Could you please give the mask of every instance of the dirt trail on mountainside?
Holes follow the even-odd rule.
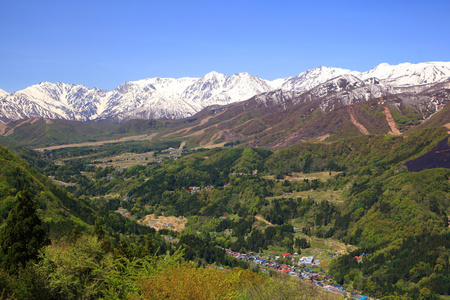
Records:
[[[391,130],[389,133],[391,135],[401,135],[401,132],[400,132],[394,119],[389,108],[385,106],[384,107],[384,113],[387,121]]]
[[[168,134],[163,135],[163,137],[166,137],[177,134],[178,133],[186,133],[195,127],[197,127],[203,125],[211,119],[211,118],[216,117],[220,115],[225,112],[221,112],[216,114],[203,118],[198,125],[194,125],[189,127],[183,128],[174,132],[166,133]],[[204,129],[201,130],[187,135],[187,137],[192,136],[196,136],[200,134],[204,133]]]
[[[260,215],[256,215],[255,218],[259,221],[265,222],[267,225],[273,226],[274,225],[270,222],[266,220]]]
[[[355,113],[354,108],[352,105],[348,105],[350,106],[347,106],[347,112],[349,113],[351,120],[352,123],[357,127],[360,132],[366,135],[369,135],[370,133],[362,124],[357,121]]]
[[[5,122],[0,121],[0,135],[8,136],[14,133],[14,128],[18,127],[24,124],[29,123],[33,124],[39,120],[39,118],[33,118],[25,120],[9,130],[10,131],[6,131],[6,130],[8,127],[8,123],[3,123]],[[44,119],[47,125],[48,124],[52,124],[53,122],[52,120],[48,119]]]
[[[2,133],[6,136],[8,136],[14,133],[14,130],[15,128],[27,123],[33,123],[38,119],[29,119],[25,120],[20,123],[5,133],[6,132]]]

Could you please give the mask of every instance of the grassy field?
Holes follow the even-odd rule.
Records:
[[[96,166],[111,166],[123,168],[127,168],[134,165],[147,165],[147,163],[156,161],[161,158],[154,158],[154,152],[138,153],[123,153],[116,156],[106,157],[100,160],[96,160],[99,162]]]
[[[89,158],[97,163],[93,164],[97,167],[103,167],[112,166],[120,168],[127,168],[134,165],[142,165],[144,166],[151,162],[159,162],[162,160],[173,158],[176,156],[167,152],[160,153],[156,157],[154,151],[149,152],[139,153],[123,153],[119,155],[103,157],[101,158],[93,158],[98,154],[94,154],[82,156],[77,156],[55,160],[54,163],[58,165],[65,165],[65,161],[74,160],[82,158]]]
[[[331,189],[327,189],[329,190],[319,190],[303,191],[285,194],[288,195],[284,197],[288,197],[296,198],[300,197],[303,198],[308,198],[308,197],[313,199],[317,202],[322,202],[320,201],[324,200],[336,203],[343,203],[343,192],[344,191],[340,190],[335,191]],[[282,197],[283,196],[278,196],[278,198]]]
[[[107,144],[130,141],[141,141],[150,140],[156,135],[154,134],[145,134],[143,135],[137,135],[124,137],[116,139],[102,140],[104,141],[87,142],[75,143],[59,145],[43,147],[39,147],[33,149],[39,151],[60,149],[67,148],[79,147],[90,146],[101,146]]]
[[[318,202],[324,200],[332,202],[339,204],[343,203],[343,198],[344,198],[342,190],[323,189],[319,190],[313,190],[303,191],[288,193],[267,198],[267,199],[292,198],[311,198]],[[277,179],[273,176],[265,176],[264,178],[273,180],[284,181],[284,180],[293,181],[313,180],[316,179],[320,180],[324,182],[332,178],[341,172],[318,172],[316,173],[310,173],[306,174],[300,173],[293,173],[292,176],[287,176],[283,179]]]
[[[325,172],[305,173],[293,173],[289,176],[285,176],[284,179],[275,179],[275,175],[269,175],[264,177],[264,178],[274,180],[282,181],[286,180],[291,181],[302,181],[306,179],[311,180],[318,179],[324,181],[330,179],[335,176],[342,172],[338,172],[332,171],[333,172],[326,171]]]

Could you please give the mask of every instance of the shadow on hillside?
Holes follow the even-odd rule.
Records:
[[[438,145],[431,150],[425,154],[415,159],[409,161],[405,163],[405,164],[410,172],[417,172],[428,169],[437,168],[445,168],[450,169],[450,147],[448,143],[448,137],[438,143]]]

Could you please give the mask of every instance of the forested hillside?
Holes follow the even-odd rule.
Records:
[[[39,152],[19,148],[14,150],[45,177],[3,148],[2,175],[5,188],[2,197],[2,219],[6,220],[15,203],[19,191],[26,189],[37,203],[37,211],[52,242],[51,246],[45,246],[35,264],[17,275],[2,273],[8,296],[14,291],[28,291],[36,286],[17,287],[27,278],[41,272],[47,273],[48,282],[41,283],[50,296],[63,291],[68,298],[82,297],[78,293],[91,293],[91,297],[106,297],[118,289],[117,280],[126,280],[117,297],[142,296],[165,291],[150,290],[152,283],[167,280],[178,282],[171,272],[197,274],[199,282],[191,288],[204,285],[203,276],[216,276],[199,267],[212,264],[226,268],[256,268],[254,263],[236,259],[226,254],[225,250],[243,253],[259,253],[265,257],[287,252],[317,256],[322,263],[318,270],[326,278],[351,290],[377,297],[400,295],[414,299],[431,299],[450,293],[450,235],[448,223],[450,208],[450,169],[436,168],[410,173],[404,163],[423,155],[441,142],[447,142],[448,132],[442,128],[416,130],[406,136],[370,135],[328,142],[300,143],[287,148],[271,149],[241,147],[191,150],[180,147],[180,141],[163,143],[139,142],[120,143],[99,147],[70,148]],[[271,294],[271,288],[264,290],[262,286],[275,288],[280,282],[271,270],[272,278],[237,270],[218,274],[218,281],[228,280],[235,299],[259,299]],[[65,273],[57,261],[64,252],[81,257],[87,253],[96,253],[95,268],[89,271],[95,283],[76,281],[77,287],[58,286]],[[142,225],[154,224],[165,218],[178,222],[160,226],[159,231]],[[295,288],[286,282],[285,293],[307,293],[302,284]],[[256,285],[263,294],[255,295],[246,283]],[[299,258],[281,259],[278,263],[295,264]],[[169,266],[160,259],[172,254]],[[20,178],[12,184],[5,178]],[[315,297],[329,297],[313,291]],[[177,264],[181,258],[190,264]],[[131,270],[136,264],[140,266],[136,272]],[[46,176],[62,187],[57,188]],[[255,270],[266,270],[258,265]],[[86,249],[80,243],[90,245]]]
[[[318,291],[315,287],[298,283],[293,279],[278,277],[268,277],[248,270],[248,264],[229,257],[219,245],[208,237],[191,234],[184,234],[176,239],[176,243],[167,243],[167,236],[177,236],[176,231],[157,232],[152,228],[138,224],[132,219],[121,216],[102,201],[92,205],[88,197],[76,198],[34,169],[58,168],[47,158],[27,149],[15,149],[16,154],[26,158],[34,167],[24,161],[8,150],[0,147],[1,163],[0,182],[2,186],[1,202],[0,253],[0,287],[2,299],[126,299],[130,298],[149,299],[170,298],[175,299],[264,299],[279,296],[301,299],[334,299],[335,296]],[[218,270],[217,265],[223,266]]]

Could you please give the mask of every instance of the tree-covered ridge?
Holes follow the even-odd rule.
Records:
[[[411,299],[432,298],[433,294],[450,294],[450,266],[449,262],[450,252],[450,234],[448,225],[450,180],[450,171],[443,169],[433,169],[415,173],[399,172],[388,172],[379,178],[375,178],[366,176],[352,186],[347,209],[343,213],[347,220],[341,228],[337,228],[343,235],[342,240],[358,245],[360,249],[335,261],[332,271],[338,281],[376,296],[395,293],[408,295]],[[363,253],[371,253],[360,261],[354,258]]]
[[[0,183],[1,187],[0,204],[0,217],[4,220],[16,202],[15,197],[20,192],[26,190],[30,196],[38,203],[38,211],[40,216],[47,222],[61,225],[60,232],[53,232],[56,234],[64,234],[66,223],[78,223],[78,225],[84,227],[88,224],[93,224],[95,217],[92,208],[88,207],[81,201],[68,194],[64,189],[55,185],[46,177],[39,173],[29,165],[15,156],[6,148],[0,147]]]
[[[107,228],[110,234],[115,234],[118,240],[118,233],[125,233],[136,232],[144,234],[152,231],[152,229],[144,226],[137,225],[129,220],[121,217],[117,214],[106,210],[101,211],[91,206],[87,202],[75,197],[63,188],[55,184],[46,176],[40,173],[32,166],[27,162],[19,158],[10,151],[4,147],[0,147],[0,219],[3,225],[9,214],[17,202],[16,196],[22,191],[26,191],[31,199],[37,203],[37,212],[43,223],[42,225],[49,234],[51,238],[59,238],[67,236],[73,231],[74,227],[76,227],[83,231],[91,231],[96,219],[100,217],[104,217]],[[45,158],[40,157],[37,153],[25,149],[17,150],[17,151],[27,158],[29,162],[38,168],[44,168],[52,164]]]

